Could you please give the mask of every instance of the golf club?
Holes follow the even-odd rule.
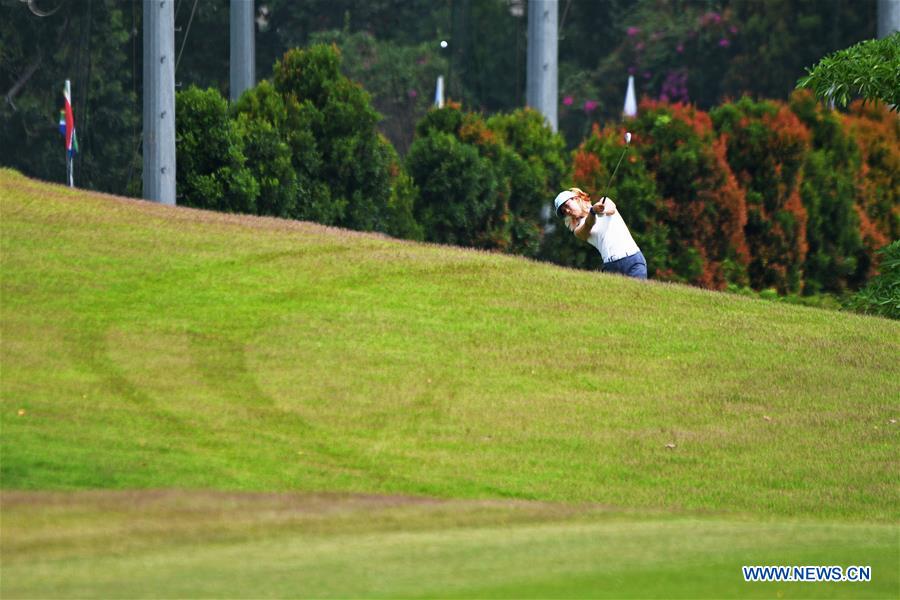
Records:
[[[624,157],[626,153],[632,137],[632,135],[630,132],[626,132],[624,137],[625,141],[625,147],[613,171],[607,184],[606,189],[601,199],[606,198],[608,194],[609,189],[621,162]]]

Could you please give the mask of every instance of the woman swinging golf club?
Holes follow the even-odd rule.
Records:
[[[606,191],[599,202],[592,204],[588,195],[578,187],[560,192],[554,201],[557,215],[565,218],[566,225],[578,238],[595,246],[600,253],[604,263],[602,271],[620,274],[640,279],[647,279],[647,267],[645,258],[632,237],[613,201],[606,195],[632,139],[632,133],[626,132],[624,136],[625,147],[611,175],[606,187]]]
[[[604,263],[602,271],[620,274],[641,279],[647,279],[647,265],[644,257],[612,200],[606,197],[592,204],[587,193],[578,188],[572,188],[559,193],[554,202],[557,215],[564,218],[566,225],[576,237],[593,245],[600,253]]]

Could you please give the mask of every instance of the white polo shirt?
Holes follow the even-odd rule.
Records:
[[[600,253],[604,263],[615,261],[635,254],[640,251],[618,210],[612,215],[595,216],[595,223],[590,232],[587,242],[597,248]],[[607,210],[615,208],[615,204],[609,199],[606,204]],[[586,218],[579,220],[576,226],[580,226]]]

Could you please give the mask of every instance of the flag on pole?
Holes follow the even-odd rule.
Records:
[[[74,154],[78,152],[78,144],[75,129],[74,118],[71,104],[70,81],[66,80],[64,91],[64,109],[61,113],[60,126],[60,132],[64,135],[67,154],[67,157],[71,159]]]

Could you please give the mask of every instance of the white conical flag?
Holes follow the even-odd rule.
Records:
[[[442,75],[437,78],[435,94],[434,106],[437,108],[443,108],[444,104],[444,79]]]
[[[637,107],[634,83],[634,77],[630,75],[628,79],[627,89],[623,113],[624,117],[633,117],[637,116]]]

